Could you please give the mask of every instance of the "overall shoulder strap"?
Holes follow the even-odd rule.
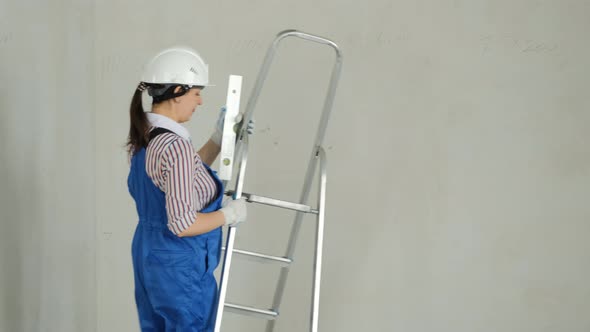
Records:
[[[153,139],[159,135],[166,133],[173,133],[172,131],[164,128],[159,127],[155,127],[149,134],[149,141],[153,140]]]

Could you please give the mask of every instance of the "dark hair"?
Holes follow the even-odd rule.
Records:
[[[126,146],[129,154],[132,156],[148,144],[150,125],[142,105],[142,96],[143,90],[147,89],[149,93],[153,98],[153,105],[160,103],[166,100],[181,96],[187,92],[192,88],[204,89],[204,86],[196,86],[173,84],[150,84],[141,82],[133,96],[130,107],[130,128]],[[180,86],[181,90],[176,93],[175,89]]]
[[[142,106],[142,92],[140,89],[136,89],[130,105],[130,127],[127,142],[127,149],[129,154],[133,155],[147,145],[148,139],[148,131],[150,126],[146,115]]]

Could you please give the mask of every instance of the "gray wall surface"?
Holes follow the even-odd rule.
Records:
[[[95,199],[96,195],[96,145],[93,133],[95,129],[94,15],[94,5],[86,1],[66,1],[59,3],[2,1],[0,5],[0,185],[0,215],[2,226],[0,233],[0,331],[93,331],[96,324],[96,259],[97,255]]]
[[[0,331],[137,331],[130,246],[137,216],[126,186],[128,163],[124,147],[129,125],[128,106],[146,61],[162,48],[183,43],[197,49],[210,65],[211,79],[217,86],[204,89],[204,102],[187,125],[197,148],[211,135],[219,107],[224,104],[228,74],[244,75],[244,107],[267,48],[278,31],[295,28],[337,41],[344,54],[343,72],[325,144],[328,155],[328,197],[320,321],[321,331],[590,332],[590,204],[589,108],[590,46],[583,34],[590,29],[590,2],[579,0],[459,1],[261,1],[20,1],[0,0],[0,219]],[[245,191],[295,201],[298,197],[334,55],[330,49],[288,38],[282,44],[255,113],[256,130],[252,140]],[[308,324],[313,246],[313,218],[305,220],[276,331],[305,331]],[[248,222],[240,226],[236,247],[282,255],[293,214],[250,205]],[[235,260],[227,299],[240,303],[269,307],[278,269]],[[226,313],[223,331],[262,331],[263,322]]]

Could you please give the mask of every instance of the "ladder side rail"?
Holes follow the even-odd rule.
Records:
[[[319,317],[319,313],[321,277],[324,235],[325,217],[326,194],[327,178],[327,160],[325,152],[321,147],[319,153],[319,171],[320,175],[319,188],[318,207],[319,213],[317,217],[315,243],[314,262],[313,273],[312,294],[311,317],[310,328],[311,332],[318,332]]]
[[[316,167],[317,158],[320,152],[329,118],[332,108],[338,81],[341,75],[342,61],[342,54],[337,45],[333,41],[330,45],[335,48],[337,57],[332,72],[327,95],[325,100],[321,118],[305,177],[304,183],[299,200],[299,204],[307,204]],[[303,217],[303,213],[297,213],[292,228],[285,256],[293,261],[294,252]],[[273,309],[279,312],[279,309],[288,276],[289,270],[282,267],[273,300]],[[275,321],[269,321],[267,324],[266,332],[274,332]]]
[[[292,225],[286,252],[284,257],[293,260],[294,253],[304,213],[300,212],[296,212],[295,220]],[[287,277],[288,279],[289,269],[285,268],[281,268],[281,270],[277,284],[273,300],[272,308],[278,312],[282,299],[286,285]],[[318,153],[314,153],[309,163],[306,176],[303,190],[301,194],[300,202],[304,201],[306,202],[309,196],[314,176],[314,171],[316,168]],[[267,324],[266,331],[270,332],[274,331],[275,321],[269,321]]]
[[[224,258],[221,275],[220,286],[218,293],[217,309],[216,311],[214,332],[220,332],[221,328],[221,323],[224,310],[230,270],[233,253],[236,234],[237,230],[236,227],[229,227],[227,232],[226,249],[224,253]],[[238,200],[241,196],[243,188],[244,177],[247,164],[248,137],[246,136],[239,141],[243,141],[243,149],[239,156],[241,159],[234,198]]]

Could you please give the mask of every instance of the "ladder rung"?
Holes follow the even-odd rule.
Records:
[[[266,263],[270,262],[277,263],[285,267],[289,266],[292,262],[292,259],[284,257],[273,256],[244,250],[234,249],[233,252],[247,257],[252,259],[258,261]],[[227,250],[225,246],[221,248],[223,251]]]
[[[242,193],[242,196],[246,198],[248,202],[256,203],[288,209],[302,212],[307,213],[318,214],[318,210],[314,209],[310,206],[271,198],[252,194],[248,193]],[[233,195],[236,191],[227,191],[225,195]]]
[[[236,304],[226,303],[225,307],[228,311],[244,315],[252,316],[269,320],[274,320],[278,316],[278,312],[271,310],[259,309]]]

